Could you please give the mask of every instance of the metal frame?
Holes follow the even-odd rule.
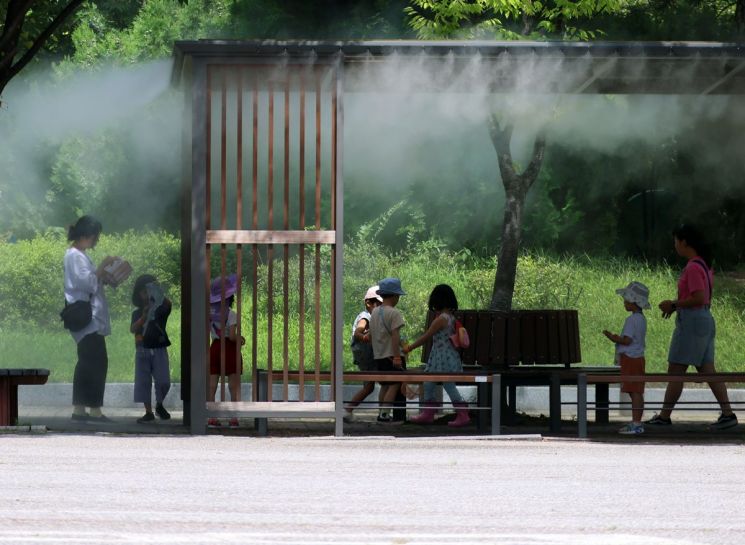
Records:
[[[191,150],[190,160],[184,163],[182,242],[182,302],[184,314],[193,320],[182,322],[182,376],[185,422],[195,434],[204,433],[207,413],[205,366],[208,338],[206,325],[208,284],[207,263],[210,245],[250,245],[255,259],[257,245],[282,245],[286,257],[288,244],[313,244],[318,249],[320,244],[331,244],[333,249],[332,269],[334,277],[332,296],[334,312],[332,354],[336,362],[342,362],[343,179],[342,168],[343,92],[355,89],[353,79],[344,77],[348,68],[363,66],[373,69],[384,59],[393,56],[416,59],[430,63],[449,63],[462,70],[476,57],[492,69],[491,91],[504,93],[512,88],[511,73],[526,63],[562,64],[567,70],[555,70],[556,76],[548,75],[546,88],[525,89],[521,91],[578,94],[745,94],[745,48],[742,44],[708,43],[536,42],[434,41],[301,42],[200,40],[177,42],[174,49],[175,61],[172,81],[186,90],[187,123],[184,129],[184,147]],[[209,200],[205,155],[209,152],[206,118],[208,65],[242,67],[250,64],[280,67],[288,63],[314,65],[319,64],[334,65],[337,74],[333,100],[337,123],[332,128],[335,154],[332,160],[336,175],[332,183],[334,232],[285,230],[281,233],[252,229],[212,229],[203,216]],[[334,367],[335,433],[342,434],[342,365]],[[460,91],[451,80],[430,81],[428,91]],[[562,77],[569,68],[575,69],[576,77],[570,80]],[[256,290],[252,294],[254,321],[256,310]],[[256,342],[252,347],[252,361],[256,361]],[[300,201],[304,211],[304,195],[301,188]],[[682,88],[679,82],[685,77],[686,85]],[[320,387],[316,380],[316,400]],[[299,367],[304,371],[303,357]]]

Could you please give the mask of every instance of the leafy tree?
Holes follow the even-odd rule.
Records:
[[[235,34],[243,39],[261,38],[272,39],[296,39],[343,40],[379,38],[399,38],[410,34],[411,30],[407,26],[403,10],[407,3],[407,0],[316,0],[312,2],[305,0],[238,0],[232,5],[233,30]]]
[[[63,41],[56,34],[80,6],[84,0],[46,0],[42,1],[28,0],[0,0],[0,16],[4,14],[0,37],[0,96],[7,85],[20,71],[30,63],[43,47],[53,48],[55,44]]]
[[[582,24],[591,21],[592,17],[602,13],[615,13],[622,8],[622,0],[579,0],[572,2],[561,0],[542,2],[516,2],[512,0],[413,0],[406,10],[411,24],[421,38],[482,37],[490,36],[505,39],[552,37],[589,39],[598,35],[599,31],[585,29]],[[496,154],[506,197],[500,248],[490,307],[495,310],[511,310],[518,255],[520,245],[526,196],[540,173],[546,146],[545,137],[540,133],[535,139],[532,156],[526,168],[520,173],[513,159],[510,147],[514,126],[493,113],[489,118],[489,132]]]

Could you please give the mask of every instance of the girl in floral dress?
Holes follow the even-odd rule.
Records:
[[[450,285],[440,284],[433,289],[429,299],[429,308],[436,313],[435,318],[426,332],[407,347],[404,352],[408,353],[425,344],[431,337],[432,346],[425,369],[428,373],[453,373],[462,372],[462,363],[460,355],[450,339],[455,332],[455,318],[452,313],[458,309],[457,299]],[[448,424],[452,427],[462,427],[470,423],[467,406],[454,383],[446,382],[443,387],[453,403],[457,415],[455,420]],[[435,399],[435,383],[427,382],[424,385],[424,408],[418,416],[409,421],[420,424],[432,424],[438,405]]]

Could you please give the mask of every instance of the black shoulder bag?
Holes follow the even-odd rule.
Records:
[[[92,307],[90,301],[79,300],[72,303],[65,302],[65,306],[60,313],[61,320],[63,321],[64,327],[72,332],[76,332],[85,328],[92,320]]]

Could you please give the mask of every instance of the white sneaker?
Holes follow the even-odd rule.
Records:
[[[624,435],[639,435],[644,433],[644,429],[643,425],[639,424],[634,424],[633,422],[627,424],[619,429],[618,433]]]

